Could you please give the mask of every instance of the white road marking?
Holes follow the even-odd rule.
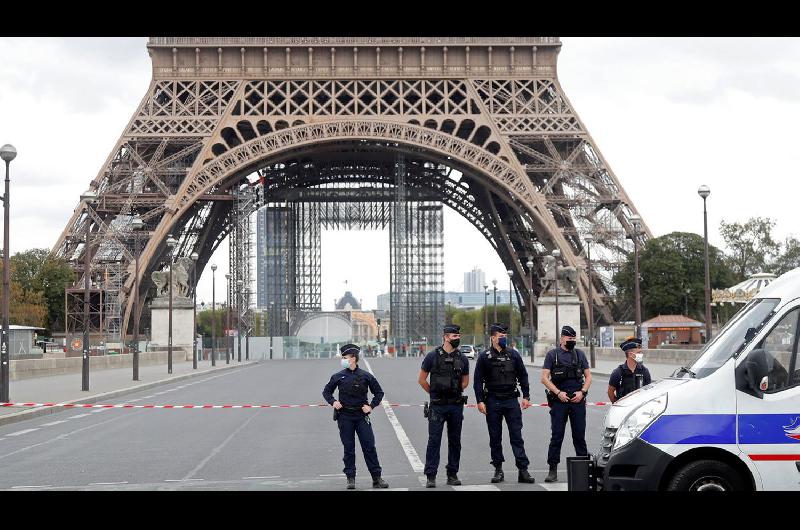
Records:
[[[415,473],[422,473],[424,470],[424,465],[420,459],[414,447],[396,416],[388,401],[384,396],[382,403],[386,415],[395,431],[395,433],[408,459],[411,466]],[[375,375],[367,359],[365,358],[365,364],[370,373],[374,376]]]
[[[340,477],[345,476],[344,473],[338,473],[336,474],[324,474],[318,475],[321,477]]]
[[[548,491],[568,491],[568,483],[542,483],[538,484]]]
[[[165,482],[181,482],[198,481],[202,481],[205,479],[199,479],[194,478],[190,479],[166,479]]]
[[[65,423],[68,421],[66,420],[60,420],[51,422],[47,423],[41,425],[43,426],[53,426],[58,424]]]
[[[280,476],[257,476],[253,477],[245,477],[241,478],[244,480],[255,479],[269,479],[280,478]]]
[[[67,419],[73,419],[77,418],[86,417],[90,415],[89,413],[83,413],[85,414],[80,414],[71,416]]]
[[[265,409],[260,409],[239,427],[218,446],[213,449],[209,455],[184,477],[184,480],[192,477],[201,469],[218,453],[235,437],[235,435],[243,429]]]
[[[17,436],[31,432],[38,430],[38,428],[30,428],[32,429],[27,429],[8,434],[5,436]]]
[[[120,482],[101,482],[91,483],[89,484],[90,486],[95,485],[117,485],[128,484],[128,482],[127,481],[124,481]]]
[[[451,486],[453,490],[460,491],[500,491],[499,487],[492,485],[463,485],[461,486]]]
[[[381,489],[377,488],[373,488],[363,491],[409,491],[409,488],[405,487],[407,488],[389,488]]]
[[[50,485],[40,485],[36,486],[12,486],[11,490],[12,489],[33,488],[42,488],[53,487]]]

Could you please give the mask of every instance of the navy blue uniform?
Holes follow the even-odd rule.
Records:
[[[369,404],[373,409],[381,403],[384,394],[376,378],[367,372],[357,367],[355,370],[345,369],[333,375],[321,394],[331,406],[335,400],[333,396],[334,389],[339,388],[339,396],[338,400],[344,407],[339,411],[338,426],[344,450],[344,467],[343,471],[347,477],[354,477],[356,473],[355,460],[355,435],[357,434],[368,469],[373,478],[381,475],[382,469],[379,465],[372,428],[368,416],[361,411],[361,407],[367,403],[367,387],[373,394],[373,398]]]
[[[550,410],[551,420],[551,439],[549,447],[547,461],[550,466],[557,465],[560,461],[561,446],[563,441],[567,420],[570,422],[572,437],[576,455],[581,456],[589,455],[585,438],[586,418],[586,406],[585,399],[579,403],[563,402],[556,397],[551,402]],[[582,350],[576,348],[571,352],[560,347],[547,352],[543,365],[543,369],[553,370],[556,352],[558,355],[558,361],[560,365],[572,365],[577,354],[578,370],[581,376],[585,370],[590,368],[586,355]],[[583,376],[579,379],[568,379],[560,383],[554,383],[559,390],[564,391],[568,394],[581,390],[583,383]]]
[[[483,385],[487,381],[490,368],[489,354],[495,356],[498,352],[493,347],[481,353],[476,362],[473,386],[477,402],[486,404],[486,420],[489,433],[489,440],[491,455],[491,464],[499,468],[504,460],[502,449],[502,420],[505,418],[516,466],[521,470],[526,470],[529,465],[529,460],[525,454],[524,443],[521,432],[523,424],[521,407],[517,399],[518,395],[516,384],[509,384],[493,388],[488,388],[485,396]],[[513,370],[522,392],[522,398],[530,400],[530,393],[528,375],[521,356],[516,350],[509,348],[506,351],[511,359]]]
[[[631,371],[626,362],[616,368],[612,373],[609,380],[609,385],[615,388],[616,394],[616,398],[619,399],[636,389],[635,388],[635,375],[642,375],[642,386],[650,384],[652,380],[649,370],[641,363],[637,363],[634,371]]]
[[[434,385],[431,385],[430,397],[431,401],[428,420],[429,434],[424,472],[426,476],[436,475],[439,467],[441,441],[445,423],[447,423],[448,449],[448,462],[445,468],[449,474],[458,473],[461,449],[461,434],[463,419],[463,406],[462,402],[454,403],[455,399],[442,395],[434,389]],[[426,372],[431,373],[436,365],[436,358],[440,355],[447,355],[441,347],[427,353],[420,368]],[[461,377],[469,375],[469,362],[465,355],[456,351],[451,354],[460,358],[462,366]]]

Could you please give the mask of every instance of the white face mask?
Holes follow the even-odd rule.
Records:
[[[638,363],[642,362],[643,358],[643,354],[641,353],[636,353],[638,354],[634,354],[634,360]]]
[[[340,362],[341,362],[341,366],[345,369],[350,368],[350,362],[349,358],[342,358]]]

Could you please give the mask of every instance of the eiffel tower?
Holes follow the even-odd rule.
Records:
[[[558,37],[410,37],[153,37],[146,45],[152,60],[152,80],[142,100],[54,246],[53,254],[68,259],[79,274],[75,286],[67,289],[67,332],[81,330],[85,252],[90,254],[94,329],[123,338],[133,318],[141,318],[143,303],[132,316],[135,258],[138,254],[139,299],[147,300],[153,272],[169,263],[165,242],[170,233],[177,241],[174,258],[198,254],[197,278],[224,237],[231,236],[231,286],[241,279],[251,285],[248,214],[299,189],[324,201],[324,184],[356,181],[394,187],[387,193],[366,189],[360,196],[395,194],[392,199],[446,204],[468,219],[490,243],[512,275],[521,308],[540,295],[544,256],[559,248],[564,264],[580,270],[578,294],[586,310],[592,289],[596,319],[611,322],[616,314],[610,278],[633,248],[633,237],[642,243],[652,235],[646,225],[636,233],[630,220],[637,211],[563,91],[557,76],[557,58],[562,44]],[[586,235],[592,235],[592,278],[586,273]],[[240,318],[247,319],[251,301],[241,301]],[[525,263],[534,261],[532,276]],[[229,287],[229,301],[237,294]]]

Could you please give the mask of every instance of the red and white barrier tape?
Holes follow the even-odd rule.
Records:
[[[209,404],[199,405],[154,405],[114,404],[86,404],[64,403],[0,403],[0,407],[52,407],[75,408],[99,408],[108,409],[112,408],[139,409],[242,409],[265,408],[299,408],[322,407],[329,407],[328,403],[308,404],[297,404],[293,405],[285,404],[279,405],[257,404],[233,405],[229,404],[223,405],[213,405]],[[422,404],[404,404],[390,403],[389,406],[393,408],[406,407],[422,407]],[[586,402],[586,405],[593,406],[602,406],[611,405],[611,402]],[[531,404],[532,407],[549,407],[549,403],[541,403],[539,404]],[[477,408],[476,404],[467,404],[466,407]]]

